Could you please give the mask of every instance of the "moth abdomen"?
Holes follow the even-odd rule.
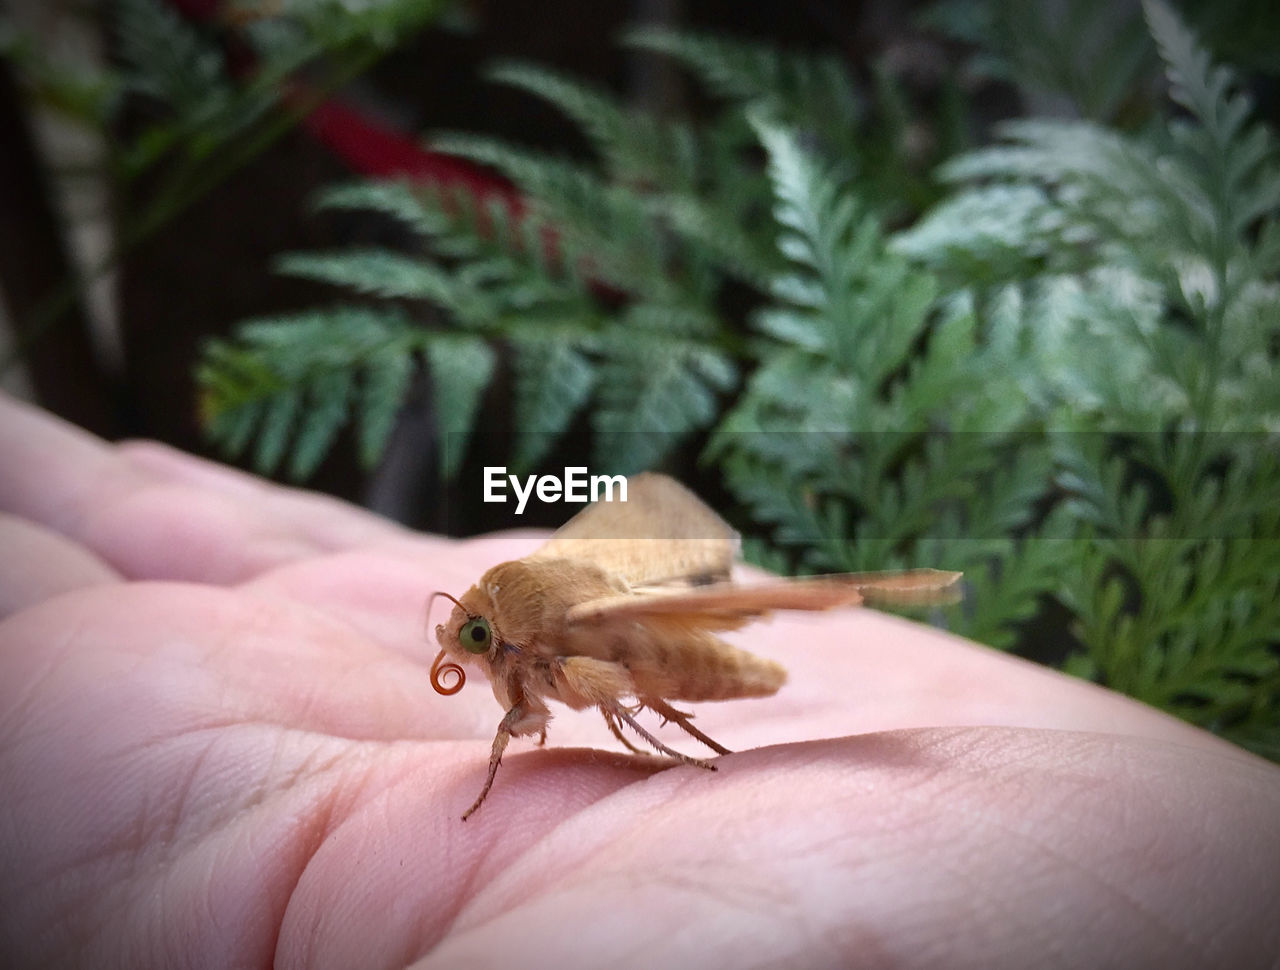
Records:
[[[631,659],[630,670],[640,694],[687,702],[769,696],[776,692],[786,680],[786,670],[779,664],[759,657],[730,645],[714,635],[704,634],[676,639],[659,638],[647,651],[640,651]]]

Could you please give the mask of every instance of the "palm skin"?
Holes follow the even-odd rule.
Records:
[[[491,564],[530,552],[542,538],[528,533],[459,542],[415,535],[341,503],[273,486],[152,444],[107,445],[7,399],[0,407],[0,830],[0,965],[113,967],[800,966],[1276,966],[1280,934],[1273,907],[1280,881],[1280,770],[1221,741],[1111,693],[869,609],[777,618],[742,631],[735,642],[787,664],[792,679],[775,698],[698,706],[698,726],[734,750],[713,773],[622,753],[597,714],[557,710],[545,749],[513,742],[485,806],[465,824],[458,818],[480,787],[500,711],[482,680],[449,698],[432,691],[425,601],[433,590],[462,591]],[[701,756],[691,740],[668,727],[663,740]]]

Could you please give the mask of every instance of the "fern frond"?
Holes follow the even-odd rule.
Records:
[[[1172,133],[1197,162],[1204,175],[1202,180],[1215,210],[1219,229],[1217,260],[1229,259],[1229,249],[1257,219],[1274,211],[1280,204],[1276,138],[1266,127],[1249,121],[1254,107],[1229,67],[1213,65],[1209,56],[1171,10],[1159,0],[1144,0],[1144,10],[1167,67],[1171,97],[1190,111],[1199,126],[1175,125]]]
[[[658,28],[638,28],[625,33],[623,40],[627,45],[672,56],[694,71],[709,90],[726,99],[748,105],[760,105],[776,117],[827,142],[834,155],[847,154],[863,113],[857,91],[843,61],[835,56],[809,54],[692,32],[674,32]]]
[[[958,158],[944,169],[945,178],[964,183],[983,182],[897,240],[897,249],[956,276],[1036,279],[1045,294],[1067,295],[1067,315],[1074,317],[1071,357],[1097,359],[1101,365],[1084,373],[1065,353],[1055,378],[1089,383],[1088,394],[1063,394],[1061,401],[1096,408],[1109,427],[1153,428],[1189,418],[1207,428],[1258,427],[1240,416],[1243,409],[1265,424],[1277,416],[1274,408],[1245,406],[1273,401],[1274,353],[1268,349],[1274,327],[1258,326],[1257,301],[1270,302],[1273,284],[1260,274],[1276,261],[1268,251],[1280,201],[1280,162],[1271,130],[1250,120],[1251,105],[1227,69],[1217,68],[1168,8],[1153,0],[1145,8],[1168,68],[1174,98],[1191,112],[1192,122],[1172,122],[1168,140],[1124,136],[1091,124],[1021,121],[1003,127],[1004,144]],[[1010,199],[1019,200],[1019,218],[1000,223],[982,217]],[[1073,274],[1079,292],[1069,294],[1046,274]],[[1179,306],[1193,327],[1170,325],[1168,306]]]
[[[783,230],[777,248],[801,271],[775,278],[771,293],[791,309],[758,315],[758,325],[774,337],[828,355],[838,368],[849,371],[871,388],[903,364],[910,345],[918,335],[936,290],[927,275],[910,272],[905,261],[886,257],[878,227],[852,194],[845,192],[804,153],[790,134],[765,122],[756,122],[769,159],[768,170],[775,192],[774,216]]]
[[[438,266],[384,249],[348,249],[339,252],[325,253],[314,252],[286,254],[276,259],[274,268],[280,274],[341,286],[361,293],[384,297],[427,300],[452,310],[457,310],[461,304],[454,279]]]
[[[597,453],[602,464],[630,473],[655,466],[689,433],[709,426],[720,410],[716,394],[729,390],[736,381],[737,369],[727,355],[701,342],[651,332],[644,335],[616,330],[600,337],[599,346],[604,357],[599,371],[599,389],[591,422],[597,433]]]
[[[591,140],[604,163],[606,172],[613,181],[659,187],[665,192],[688,192],[693,190],[698,179],[697,149],[692,131],[686,126],[660,120],[653,115],[622,109],[614,98],[568,77],[528,64],[503,63],[488,71],[490,79],[534,94],[561,110],[575,122]]]
[[[361,453],[367,462],[379,454],[407,387],[410,361],[420,333],[402,317],[384,312],[350,309],[255,321],[242,327],[236,345],[217,341],[210,346],[197,376],[201,391],[201,408],[210,435],[235,455],[256,435],[255,464],[264,473],[274,472],[291,446],[290,475],[301,478],[313,471],[348,418],[351,407],[357,407],[362,428]]]
[[[315,211],[374,211],[390,217],[417,234],[427,236],[443,232],[449,224],[437,205],[429,204],[424,198],[425,190],[401,179],[380,179],[334,185],[320,191],[312,202]]]
[[[439,333],[426,342],[426,354],[429,365],[436,422],[445,442],[441,459],[441,475],[445,478],[454,478],[462,462],[482,396],[493,373],[496,359],[493,351],[484,340],[476,337]]]
[[[116,28],[120,56],[124,64],[123,81],[126,88],[148,96],[183,117],[206,120],[232,99],[232,89],[224,71],[222,52],[170,7],[157,0],[118,0]]]
[[[405,351],[405,345],[396,341],[388,341],[364,354],[362,371],[356,398],[353,404],[357,418],[356,433],[358,457],[364,468],[374,468],[382,457],[410,387],[415,368],[415,359]],[[305,477],[306,465],[294,468],[296,479]]]
[[[756,117],[774,191],[779,250],[790,266],[771,283],[772,305],[756,315],[755,323],[775,344],[713,439],[713,454],[724,462],[730,486],[756,518],[772,524],[775,542],[798,546],[806,568],[853,570],[895,568],[927,561],[1002,583],[1016,556],[1027,554],[1008,534],[1028,528],[1048,485],[1047,464],[1019,436],[1033,413],[1022,387],[1024,345],[1009,330],[1021,322],[995,318],[982,327],[976,307],[957,304],[940,313],[936,281],[888,250],[875,219],[848,189],[833,179],[783,129]],[[1034,611],[1053,580],[1047,570],[1025,574],[1026,583],[998,602],[1006,613],[983,613],[970,625],[1002,643],[1012,639],[1014,623]]]
[[[1231,737],[1265,744],[1280,723],[1275,686],[1280,666],[1274,647],[1280,635],[1280,608],[1276,604],[1280,557],[1280,518],[1273,499],[1280,484],[1280,464],[1274,442],[1265,436],[1182,434],[1131,436],[1119,444],[1095,437],[1070,436],[1057,440],[1059,462],[1070,471],[1060,481],[1074,495],[1072,511],[1096,529],[1078,562],[1079,574],[1064,588],[1063,597],[1080,621],[1080,637],[1088,652],[1087,673],[1105,683]],[[1136,462],[1146,473],[1136,480],[1130,472]]]
[[[542,330],[525,334],[513,339],[515,379],[514,392],[514,411],[523,417],[515,445],[514,464],[518,470],[526,471],[532,468],[545,456],[590,397],[597,383],[597,368],[581,349],[559,332]]]
[[[356,44],[368,44],[386,51],[401,42],[405,35],[437,16],[445,5],[444,0],[364,0],[354,3],[349,0],[291,0],[287,5],[288,18],[320,49],[339,49]],[[265,18],[264,23],[270,23],[271,18]]]
[[[583,320],[593,315],[594,300],[580,274],[567,266],[562,253],[551,251],[541,220],[527,214],[516,217],[504,200],[479,200],[463,191],[413,187],[395,181],[340,187],[323,194],[318,204],[327,208],[371,209],[391,216],[424,237],[424,245],[432,255],[406,255],[386,250],[351,250],[329,254],[293,254],[278,261],[279,270],[385,297],[422,299],[448,312],[465,328],[497,335],[512,329],[542,328],[549,319]]]
[[[598,176],[570,162],[502,143],[492,138],[455,134],[436,137],[436,148],[497,169],[518,185],[540,217],[556,228],[560,245],[564,247],[566,262],[585,261],[592,276],[627,292],[660,294],[672,288],[666,270],[666,244],[644,202],[634,192],[603,182]]]
[[[1099,0],[1068,0],[1055,4],[1029,4],[1011,0],[989,0],[980,4],[944,0],[924,11],[925,23],[977,49],[965,73],[1010,81],[1043,99],[1047,96],[1090,119],[1113,122],[1131,113],[1151,69],[1153,59],[1144,25],[1136,7]]]

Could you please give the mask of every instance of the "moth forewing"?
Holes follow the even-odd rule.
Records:
[[[959,583],[963,573],[927,568],[906,571],[837,575],[828,577],[834,581],[851,583],[857,587],[867,605],[920,606],[947,604],[959,602],[961,594]]]
[[[674,614],[686,614],[753,619],[774,610],[822,610],[843,605],[857,605],[862,599],[859,589],[854,586],[823,581],[784,580],[752,585],[738,585],[727,583],[674,591],[652,590],[621,595],[585,602],[569,610],[565,618],[569,624],[596,624],[620,622],[635,618]]]
[[[628,502],[617,504],[596,503],[583,510],[557,531],[529,560],[565,559],[590,562],[633,587],[649,585],[694,584],[727,580],[739,547],[739,535],[689,490],[666,476],[646,473],[628,479]]]
[[[893,573],[833,574],[814,578],[783,579],[751,584],[727,583],[682,590],[642,589],[597,600],[586,601],[570,609],[565,617],[569,623],[605,623],[669,613],[697,613],[754,618],[775,610],[823,610],[839,606],[853,606],[865,602],[887,605],[913,606],[953,602],[959,597],[955,587],[962,574],[932,568]]]
[[[456,693],[465,679],[464,665],[479,666],[505,710],[492,745],[488,774],[478,798],[462,818],[474,813],[487,796],[511,736],[545,736],[550,713],[545,700],[556,700],[574,709],[598,708],[611,732],[631,750],[638,750],[621,732],[624,724],[656,750],[684,763],[714,770],[712,763],[677,752],[656,738],[633,717],[645,708],[723,755],[729,750],[691,725],[690,716],[669,703],[769,696],[786,681],[783,667],[724,642],[715,634],[740,627],[772,610],[821,610],[863,602],[917,605],[951,601],[959,574],[927,569],[898,573],[873,573],[735,584],[728,580],[738,544],[738,534],[688,490],[664,475],[646,474],[629,479],[627,503],[596,503],[576,515],[533,555],[493,567],[457,600],[449,619],[435,629],[441,650],[432,667],[432,685],[442,693]]]

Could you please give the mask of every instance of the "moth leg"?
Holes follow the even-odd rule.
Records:
[[[500,724],[492,745],[488,774],[481,791],[473,804],[460,816],[465,822],[480,806],[492,787],[502,756],[511,736],[510,728],[508,723],[519,709],[518,703],[504,717]]]
[[[605,706],[601,705],[600,710],[611,732],[626,748],[634,753],[647,755],[648,753],[631,742],[622,732],[615,715]]]
[[[642,738],[656,750],[662,753],[674,758],[684,764],[704,768],[710,770],[716,770],[716,766],[708,761],[691,757],[673,749],[666,745],[649,732],[621,705],[614,701],[607,706],[614,717],[624,721]]]
[[[506,713],[500,723],[492,745],[488,774],[485,782],[479,795],[471,806],[462,816],[463,821],[467,820],[481,805],[492,787],[503,753],[512,735],[525,735],[537,732],[545,739],[546,727],[548,715],[544,707],[535,700],[533,705],[523,696]]]
[[[690,723],[692,715],[675,709],[665,701],[660,699],[645,699],[643,704],[664,718],[665,722],[675,723],[692,736],[719,754],[728,754],[732,752],[698,729]]]

